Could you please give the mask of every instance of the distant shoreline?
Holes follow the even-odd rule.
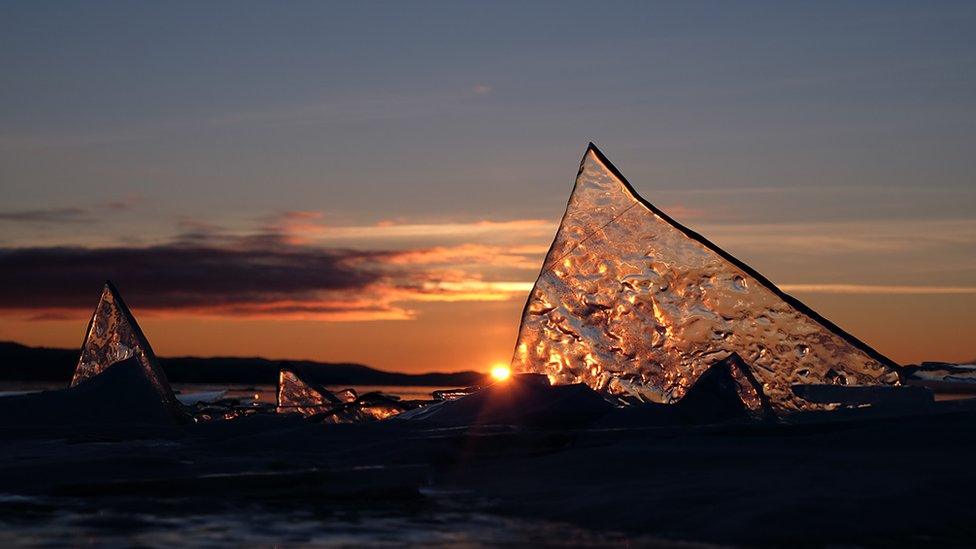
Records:
[[[362,364],[348,363],[330,363],[305,360],[281,360],[252,357],[158,357],[169,381],[176,383],[213,383],[276,384],[281,367],[296,368],[311,381],[327,385],[471,386],[484,382],[486,375],[471,371],[444,373],[437,372],[418,374],[381,371]],[[32,347],[9,341],[0,343],[0,381],[69,382],[78,359],[79,349]]]

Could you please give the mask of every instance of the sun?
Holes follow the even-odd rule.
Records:
[[[490,374],[493,379],[497,381],[503,381],[507,380],[511,376],[511,372],[510,368],[506,365],[502,363],[497,363],[490,369]]]

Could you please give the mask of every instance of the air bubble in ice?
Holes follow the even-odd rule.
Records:
[[[740,291],[745,291],[747,288],[747,284],[745,278],[737,274],[732,281],[732,285],[735,290]]]

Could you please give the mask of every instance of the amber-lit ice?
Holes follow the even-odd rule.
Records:
[[[290,369],[284,368],[280,370],[277,392],[277,413],[297,413],[307,417],[318,416],[324,423],[352,423],[390,418],[402,412],[406,407],[394,398],[375,392],[360,395],[353,389],[346,389],[334,393],[324,387],[307,381]]]
[[[546,373],[553,383],[585,383],[596,389],[663,403],[677,401],[708,367],[736,352],[750,367],[773,406],[778,409],[806,409],[818,407],[795,396],[790,385],[818,383],[857,384],[898,384],[897,365],[783,292],[757,272],[670,218],[643,199],[592,144],[585,153],[567,209],[525,308],[512,364],[515,371]],[[760,406],[754,393],[738,375],[743,399],[752,409]]]
[[[329,411],[343,402],[323,388],[317,388],[306,382],[289,369],[281,369],[279,373],[279,380],[277,390],[277,412],[282,413],[297,413],[308,416],[324,413]]]
[[[141,366],[145,375],[158,394],[161,400],[174,410],[179,409],[179,404],[163,371],[148,341],[116,289],[110,282],[106,282],[88,327],[80,356],[71,381],[71,387],[101,373],[113,364],[135,357]]]

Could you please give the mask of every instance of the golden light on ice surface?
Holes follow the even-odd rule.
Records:
[[[511,376],[511,372],[510,368],[506,365],[499,363],[494,365],[493,365],[490,371],[490,374],[493,379],[497,381],[505,381]]]
[[[553,384],[585,383],[596,390],[662,403],[677,403],[704,372],[734,354],[744,360],[774,407],[785,410],[817,409],[819,405],[795,395],[793,385],[831,383],[858,385],[898,385],[898,365],[783,292],[759,273],[644,200],[600,151],[591,144],[582,160],[569,203],[524,310],[511,366],[518,372],[545,374]],[[748,383],[741,382],[743,401],[756,410],[762,404]]]

